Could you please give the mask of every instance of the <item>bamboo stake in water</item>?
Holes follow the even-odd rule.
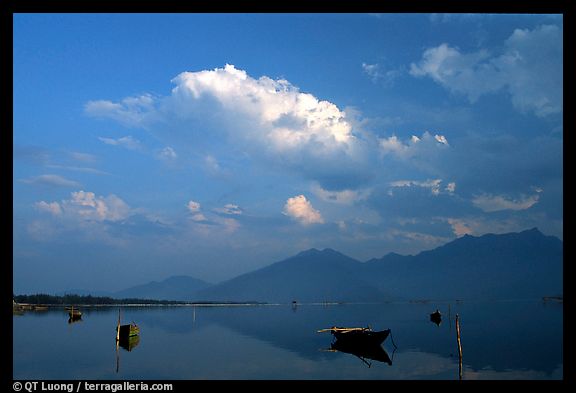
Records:
[[[462,377],[462,349],[461,345],[460,332],[459,315],[457,314],[456,314],[456,320],[455,320],[457,336],[457,340],[459,355],[459,378],[461,381]]]
[[[118,342],[120,338],[120,308],[119,309],[119,314],[118,318],[117,329],[116,342]]]

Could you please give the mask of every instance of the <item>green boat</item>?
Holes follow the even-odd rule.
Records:
[[[137,324],[133,322],[129,324],[121,325],[121,321],[120,308],[119,313],[117,326],[116,331],[117,331],[116,338],[117,341],[126,340],[131,337],[139,336],[140,330]]]
[[[139,336],[140,330],[138,326],[133,322],[132,323],[124,325],[120,325],[117,329],[119,329],[118,336],[118,338],[122,340],[123,339],[136,336]]]

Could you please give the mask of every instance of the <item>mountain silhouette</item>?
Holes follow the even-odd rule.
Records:
[[[363,263],[331,249],[310,249],[287,259],[197,292],[198,300],[217,300],[287,302],[293,301],[312,302],[334,301],[338,302],[428,299],[442,300],[467,299],[475,300],[504,299],[527,299],[563,293],[563,244],[558,238],[544,235],[536,228],[517,233],[499,234],[488,234],[478,237],[466,235],[433,250],[425,251],[413,256],[404,256],[394,253]]]
[[[536,227],[522,232],[501,234],[487,234],[480,237],[465,235],[442,246],[413,255],[388,254],[382,257],[362,262],[329,248],[321,250],[313,248],[278,262],[214,285],[189,276],[174,276],[160,282],[154,281],[110,294],[114,298],[131,298],[192,301],[230,301],[235,302],[252,301],[273,303],[306,302],[374,302],[396,300],[456,300],[539,299],[544,296],[555,296],[563,294],[563,242],[556,237],[543,235]]]

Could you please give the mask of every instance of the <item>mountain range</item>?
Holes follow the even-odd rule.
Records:
[[[193,301],[324,302],[343,302],[409,300],[456,300],[525,299],[561,295],[563,291],[563,242],[556,237],[543,235],[536,227],[522,232],[502,234],[488,234],[478,237],[465,235],[437,248],[414,255],[388,254],[381,258],[362,262],[331,249],[311,249],[265,267],[217,284],[212,284],[187,276],[173,276],[161,282],[152,282],[107,295],[116,298],[138,298]]]

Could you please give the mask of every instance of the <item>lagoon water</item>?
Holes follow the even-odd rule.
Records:
[[[463,359],[462,379],[563,379],[563,303],[533,301],[503,301],[499,302],[349,304],[330,305],[312,304],[241,306],[188,306],[122,307],[122,323],[136,322],[141,328],[140,341],[129,351],[115,345],[115,331],[118,315],[118,307],[83,308],[82,321],[69,324],[67,313],[62,308],[36,312],[30,311],[13,317],[13,378],[36,380],[273,380],[374,380],[450,380],[459,378],[458,351],[454,316],[459,313]],[[376,330],[391,329],[392,335],[381,345],[392,360],[392,364],[360,358],[352,354],[330,350],[333,339],[330,333],[317,333],[319,329],[335,326],[369,326]],[[429,316],[437,307],[444,316],[439,326],[431,322]]]

